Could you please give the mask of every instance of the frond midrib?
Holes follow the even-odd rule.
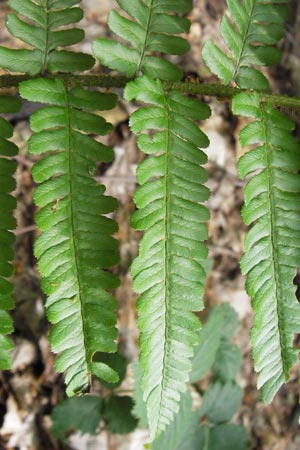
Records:
[[[77,245],[76,240],[76,229],[74,221],[75,212],[74,201],[74,197],[73,192],[75,191],[73,179],[73,168],[72,170],[73,160],[72,161],[73,152],[71,142],[71,135],[72,131],[71,120],[71,109],[69,97],[69,93],[67,87],[65,87],[66,96],[67,116],[67,131],[68,139],[67,143],[68,161],[68,180],[70,188],[70,202],[69,202],[71,230],[71,240],[74,254],[75,277],[78,282],[78,298],[80,310],[80,315],[81,321],[80,326],[82,330],[84,355],[85,353],[86,372],[90,378],[90,371],[88,370],[89,364],[86,350],[88,346],[86,342],[86,336],[83,309],[82,291],[81,288],[82,284],[81,279],[81,271],[79,265],[79,261]]]
[[[277,315],[276,315],[278,327],[278,333],[279,337],[281,362],[282,372],[287,379],[289,369],[285,365],[285,360],[283,352],[284,344],[282,340],[280,321],[281,317],[280,304],[280,298],[281,296],[279,291],[280,281],[279,272],[280,274],[279,264],[276,251],[279,247],[276,240],[276,224],[275,213],[276,207],[274,203],[273,193],[272,190],[276,185],[273,179],[272,167],[269,148],[273,148],[268,139],[267,128],[267,122],[265,114],[264,104],[260,102],[264,134],[266,158],[266,165],[268,189],[270,226],[271,231],[270,236],[272,256],[272,264],[273,278],[275,281],[276,309]]]
[[[45,31],[46,35],[45,44],[44,55],[43,64],[41,70],[42,75],[45,71],[46,71],[47,67],[49,51],[48,45],[49,47],[49,0],[46,0],[45,10],[46,12],[46,26]]]
[[[168,353],[169,339],[169,299],[170,295],[169,278],[169,259],[170,251],[169,247],[170,235],[170,216],[171,192],[169,184],[170,156],[171,147],[170,149],[170,110],[167,97],[164,91],[164,95],[167,117],[167,142],[165,160],[165,171],[164,175],[165,181],[165,204],[164,227],[165,232],[164,253],[164,272],[165,270],[164,283],[165,308],[164,312],[165,330],[165,335],[162,376],[161,389],[160,402],[158,412],[158,424],[161,423],[163,400],[165,389],[164,389],[166,377],[165,373],[167,366],[166,362]]]
[[[136,72],[136,76],[139,75],[140,71],[144,61],[145,54],[145,50],[147,46],[147,43],[150,32],[150,25],[152,16],[152,12],[153,4],[154,0],[150,0],[149,11],[149,16],[148,16],[146,28],[145,33],[145,37],[142,49],[140,56],[140,58],[138,62]]]
[[[235,68],[232,77],[231,82],[235,82],[238,72],[240,68],[240,63],[243,56],[244,51],[247,44],[247,37],[252,21],[252,17],[256,4],[257,0],[253,0],[252,6],[251,9],[249,16],[249,20],[242,40],[242,45],[237,61],[235,61]]]

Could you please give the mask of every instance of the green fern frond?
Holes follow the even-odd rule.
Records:
[[[233,112],[256,119],[242,130],[240,138],[243,147],[254,144],[258,146],[241,157],[239,164],[239,172],[242,178],[252,175],[245,188],[245,204],[243,210],[243,217],[246,224],[253,225],[245,240],[245,253],[241,262],[242,272],[247,275],[246,289],[252,298],[254,313],[254,322],[252,333],[253,354],[255,362],[255,370],[259,372],[258,385],[261,389],[264,402],[270,402],[282,383],[288,380],[290,368],[296,362],[298,350],[293,347],[293,335],[300,332],[300,305],[296,298],[293,280],[300,265],[300,206],[299,202],[300,186],[300,149],[299,145],[290,133],[295,126],[288,117],[271,106],[261,102],[259,94],[240,94],[233,99]]]
[[[32,101],[50,104],[31,115],[31,126],[35,134],[29,139],[29,150],[33,155],[44,155],[34,166],[32,172],[35,181],[41,184],[35,189],[34,200],[40,209],[36,217],[37,224],[42,233],[35,243],[35,252],[43,279],[43,288],[48,297],[46,305],[48,318],[54,325],[49,336],[53,351],[60,354],[55,362],[58,371],[66,371],[67,394],[71,395],[88,387],[92,373],[108,382],[117,382],[118,374],[105,363],[95,361],[98,352],[115,352],[117,332],[116,327],[116,301],[107,290],[118,287],[118,279],[105,269],[118,262],[118,245],[111,235],[117,231],[117,224],[105,215],[116,209],[117,201],[111,197],[104,196],[105,187],[97,185],[93,177],[97,161],[110,162],[114,156],[111,149],[91,138],[88,133],[106,134],[113,128],[102,118],[85,111],[112,109],[116,104],[116,95],[108,94],[76,88],[68,91],[60,79],[53,81],[42,79],[21,82],[20,90],[22,97]]]
[[[47,71],[71,72],[89,69],[94,65],[94,58],[90,55],[63,50],[56,50],[59,48],[80,42],[84,37],[84,31],[78,28],[66,29],[60,28],[82,20],[83,14],[82,9],[78,7],[72,7],[80,2],[80,0],[64,0],[63,2],[56,0],[9,0],[8,4],[15,13],[11,13],[7,15],[7,28],[12,35],[21,40],[33,48],[33,50],[25,49],[9,49],[4,47],[0,47],[0,59],[2,67],[14,72],[23,72],[33,75]]]
[[[13,129],[12,125],[0,116],[0,370],[10,369],[11,361],[10,351],[12,348],[12,342],[5,336],[13,331],[13,326],[11,318],[7,311],[14,307],[14,303],[12,298],[13,286],[7,279],[13,275],[13,267],[11,263],[14,258],[14,253],[12,247],[15,241],[14,236],[10,230],[16,229],[16,221],[13,216],[13,212],[16,207],[16,199],[9,194],[16,188],[16,183],[13,177],[16,169],[16,161],[11,159],[18,154],[18,149],[16,145],[6,139],[12,138],[13,133]],[[21,103],[17,98],[2,96],[0,98],[0,113],[13,113],[18,111],[21,107]]]
[[[190,24],[188,19],[176,16],[175,13],[188,13],[192,8],[192,0],[182,0],[178,2],[171,0],[117,0],[119,5],[132,19],[128,19],[113,10],[109,15],[108,24],[112,32],[124,40],[130,43],[130,47],[118,42],[102,38],[94,41],[94,52],[99,61],[109,68],[114,69],[130,77],[140,73],[153,77],[175,80],[182,78],[182,71],[172,63],[152,53],[155,52],[179,55],[186,53],[189,49],[189,44],[185,39],[173,35],[188,32]]]
[[[197,344],[200,322],[193,312],[201,310],[203,306],[202,299],[206,274],[204,261],[207,256],[207,250],[203,242],[207,237],[207,229],[205,223],[209,217],[207,209],[199,203],[206,201],[209,195],[208,189],[203,185],[207,179],[207,174],[201,165],[206,162],[206,156],[198,147],[207,147],[209,140],[193,121],[205,119],[210,115],[209,107],[176,91],[164,92],[161,82],[144,76],[128,84],[125,90],[125,99],[130,100],[134,99],[152,105],[139,109],[131,115],[130,124],[132,131],[138,134],[138,145],[143,152],[150,155],[138,168],[137,176],[140,186],[135,195],[135,201],[138,208],[132,219],[133,226],[139,230],[146,230],[140,246],[140,253],[132,266],[135,290],[141,295],[137,306],[139,315],[138,324],[141,332],[140,343],[141,354],[140,360],[144,373],[143,381],[144,399],[147,405],[150,433],[152,438],[159,434],[173,418],[179,406],[181,392],[185,391],[191,368],[191,358],[193,354],[193,347]],[[144,134],[145,130],[153,131],[152,135]]]
[[[231,54],[230,56],[224,53],[212,40],[208,40],[203,47],[202,54],[204,60],[209,69],[227,84],[234,81],[240,88],[249,88],[264,91],[269,89],[269,83],[265,76],[252,66],[254,65],[263,66],[276,64],[280,61],[281,53],[274,45],[284,36],[285,32],[283,23],[287,20],[288,14],[288,0],[276,0],[272,1],[260,0],[227,0],[230,17],[223,15],[220,29],[223,39]]]

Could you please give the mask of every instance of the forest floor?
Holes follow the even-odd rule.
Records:
[[[40,280],[32,248],[37,232],[34,223],[34,206],[32,200],[33,184],[30,171],[33,161],[27,152],[26,142],[31,133],[28,122],[32,107],[25,103],[23,109],[13,120],[15,127],[15,141],[20,147],[19,165],[17,174],[18,188],[17,230],[15,288],[16,309],[13,313],[15,328],[14,340],[16,346],[12,371],[0,374],[0,449],[13,450],[57,450],[61,449],[86,450],[141,450],[146,438],[145,431],[139,430],[126,437],[104,433],[96,437],[86,437],[74,436],[69,446],[63,446],[52,436],[50,415],[54,406],[64,398],[64,385],[62,376],[55,373],[53,368],[54,358],[50,350],[47,338],[49,327],[45,319],[44,304],[45,299],[40,287]],[[237,311],[241,324],[233,339],[242,351],[243,362],[238,381],[244,390],[243,403],[234,421],[245,425],[251,436],[252,450],[300,450],[299,409],[298,402],[299,392],[299,369],[292,370],[292,381],[282,388],[271,405],[264,405],[256,388],[256,376],[253,369],[249,339],[252,317],[250,301],[244,289],[244,278],[240,272],[239,265],[246,229],[242,222],[240,213],[243,202],[243,183],[237,176],[236,162],[241,152],[238,142],[238,133],[244,124],[232,116],[229,103],[212,99],[203,99],[209,103],[214,115],[202,126],[212,142],[207,150],[209,179],[208,184],[212,193],[208,204],[211,214],[208,245],[213,263],[207,284],[205,299],[207,310],[216,304],[227,302]],[[135,170],[142,157],[136,146],[136,139],[131,135],[128,125],[130,111],[124,102],[120,101],[119,106],[105,117],[115,125],[115,130],[106,141],[114,147],[116,156],[112,165],[99,168],[99,179],[106,185],[108,193],[117,197],[121,205],[115,216],[120,228],[118,235],[120,242],[121,262],[118,271],[122,283],[116,294],[119,304],[119,314],[120,349],[131,361],[137,358],[136,300],[129,271],[130,263],[137,254],[140,235],[129,227],[129,218],[135,208],[132,198],[136,187]],[[225,0],[195,0],[191,15],[192,25],[188,38],[191,45],[191,52],[186,56],[176,60],[184,68],[185,76],[197,82],[215,82],[201,60],[201,46],[208,38],[213,37],[215,41],[220,42],[218,25],[225,8]],[[288,25],[287,37],[281,44],[283,56],[281,65],[276,69],[269,70],[274,91],[296,95],[300,94],[300,5],[296,0],[292,5],[293,14]],[[94,38],[107,35],[106,20],[109,10],[117,5],[112,0],[84,0],[85,18],[82,25],[86,32],[86,40],[79,46],[82,51],[91,52],[91,43]],[[20,44],[8,34],[4,26],[5,16],[9,8],[4,0],[0,4],[0,44],[14,47]],[[130,388],[132,380],[129,373],[124,385]]]

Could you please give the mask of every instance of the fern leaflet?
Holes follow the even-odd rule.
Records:
[[[80,0],[64,0],[64,2],[56,0],[9,0],[8,4],[16,13],[7,14],[7,27],[10,33],[15,37],[21,40],[33,48],[33,50],[25,49],[9,49],[4,47],[0,47],[0,59],[2,67],[14,72],[28,73],[32,76],[47,70],[51,71],[70,72],[85,70],[91,68],[94,64],[94,58],[86,54],[56,49],[58,48],[71,45],[80,42],[84,37],[84,31],[78,28],[66,29],[60,28],[81,20],[83,16],[82,8],[72,7],[80,2]],[[24,17],[25,21],[18,16]]]
[[[10,194],[16,188],[16,183],[13,177],[16,169],[16,162],[11,158],[18,154],[18,149],[16,145],[6,139],[12,138],[13,132],[13,126],[2,117],[0,117],[0,218],[1,216],[0,225],[0,370],[9,369],[11,365],[10,351],[12,348],[12,343],[5,335],[13,331],[12,319],[7,312],[15,306],[12,298],[13,286],[7,279],[13,274],[13,267],[11,262],[14,258],[14,253],[12,247],[15,241],[14,236],[10,230],[16,229],[16,221],[12,214],[16,206],[16,200]],[[0,113],[13,113],[18,111],[21,106],[21,102],[16,98],[0,96]]]
[[[201,166],[206,160],[206,155],[197,147],[207,147],[208,139],[191,119],[206,119],[210,114],[209,107],[176,91],[164,92],[161,81],[144,76],[128,84],[125,90],[125,99],[130,100],[135,99],[151,105],[133,113],[130,120],[131,130],[139,134],[138,145],[143,152],[152,156],[147,159],[139,166],[137,175],[140,186],[135,195],[135,201],[138,209],[133,216],[132,223],[137,230],[147,230],[141,242],[139,256],[132,265],[135,290],[141,294],[138,303],[141,354],[140,359],[144,374],[143,381],[144,399],[147,405],[150,434],[152,438],[159,434],[173,418],[174,414],[178,410],[181,392],[185,391],[191,368],[191,358],[193,354],[193,346],[197,344],[200,322],[193,312],[202,309],[202,298],[206,273],[204,260],[207,256],[207,250],[203,242],[207,237],[206,222],[209,216],[207,209],[198,202],[206,201],[209,195],[208,190],[203,184],[207,179],[207,174]],[[144,134],[144,130],[153,130],[153,135]]]
[[[111,236],[117,229],[115,222],[104,215],[113,211],[117,206],[117,201],[110,197],[104,196],[104,186],[98,186],[92,177],[96,167],[96,161],[107,162],[113,158],[112,150],[88,136],[89,133],[105,134],[112,129],[103,118],[84,111],[109,109],[115,107],[116,99],[115,94],[105,94],[98,92],[90,92],[80,88],[66,89],[60,79],[53,81],[42,79],[22,82],[20,89],[21,95],[28,100],[50,104],[36,112],[31,116],[31,126],[35,134],[29,139],[29,151],[35,155],[44,155],[33,167],[33,176],[35,181],[40,184],[36,189],[34,195],[35,202],[40,209],[36,218],[38,226],[42,233],[35,243],[35,253],[39,261],[39,268],[43,278],[43,288],[48,297],[46,305],[49,320],[54,324],[50,337],[53,351],[60,354],[55,362],[58,371],[66,371],[67,394],[71,395],[86,388],[93,374],[109,382],[117,382],[118,374],[105,363],[95,361],[98,352],[116,352],[116,300],[106,291],[118,287],[118,279],[106,270],[118,261],[117,243]]]
[[[104,38],[95,40],[94,47],[94,53],[101,63],[130,77],[141,72],[155,78],[160,74],[161,78],[175,80],[182,78],[182,71],[172,63],[152,53],[156,52],[179,55],[186,53],[189,49],[189,45],[185,39],[173,35],[189,31],[190,21],[183,17],[178,17],[173,13],[188,13],[192,8],[192,0],[181,0],[180,2],[155,0],[117,0],[119,6],[132,18],[128,19],[113,10],[109,16],[108,23],[112,32],[131,44],[131,48],[121,43]]]
[[[242,178],[252,175],[245,188],[245,204],[243,210],[243,218],[247,225],[254,224],[246,238],[244,255],[241,262],[242,273],[247,274],[246,288],[252,299],[254,314],[254,325],[252,331],[253,353],[256,371],[260,373],[257,386],[262,387],[263,401],[270,402],[282,383],[289,379],[289,372],[297,357],[297,351],[293,346],[293,333],[299,333],[300,313],[300,305],[296,299],[293,280],[300,265],[299,250],[300,235],[299,230],[300,221],[299,212],[300,174],[299,145],[290,134],[294,127],[293,122],[285,115],[267,104],[262,103],[258,93],[247,94],[241,93],[233,99],[233,112],[256,119],[241,130],[240,139],[243,147],[255,144],[259,145],[240,158],[239,165],[239,172]]]
[[[285,32],[283,24],[288,16],[288,0],[277,0],[273,1],[259,0],[226,0],[231,18],[225,15],[223,16],[220,29],[223,39],[231,53],[231,57],[226,54],[210,40],[205,43],[202,51],[202,55],[205,62],[209,69],[227,84],[231,82],[236,82],[239,87],[264,91],[269,89],[269,83],[265,76],[251,65],[270,65],[278,63],[281,56],[281,52],[273,46],[284,36]]]

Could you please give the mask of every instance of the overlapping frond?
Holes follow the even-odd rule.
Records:
[[[80,21],[83,16],[83,12],[81,8],[73,6],[81,2],[78,0],[64,0],[63,2],[58,0],[9,0],[8,4],[15,13],[8,14],[7,19],[7,27],[10,33],[15,37],[21,40],[33,48],[32,50],[26,49],[9,49],[4,47],[0,47],[0,59],[2,67],[14,72],[28,73],[32,75],[45,72],[47,70],[54,72],[71,72],[85,70],[91,68],[94,63],[94,58],[90,55],[59,49],[62,47],[68,46],[79,42],[84,38],[84,34],[83,30],[76,28],[67,29],[63,27]]]
[[[130,47],[118,42],[107,39],[97,39],[94,44],[94,53],[101,63],[130,77],[141,72],[149,76],[167,79],[181,79],[182,71],[172,63],[152,53],[155,52],[178,55],[186,53],[189,49],[189,43],[181,37],[173,35],[188,32],[190,24],[189,20],[183,17],[176,16],[175,13],[187,13],[193,8],[192,0],[183,0],[179,2],[172,0],[116,0],[123,11],[129,15],[130,20],[114,10],[109,15],[108,24],[112,32],[124,40],[130,43]]]
[[[227,0],[227,3],[230,16],[224,15],[222,19],[220,30],[224,41],[230,52],[230,56],[224,53],[212,40],[208,40],[203,47],[202,55],[205,62],[209,69],[227,84],[234,81],[240,88],[252,88],[256,90],[268,90],[269,84],[265,76],[253,67],[253,65],[265,66],[275,64],[279,62],[281,56],[281,52],[273,46],[285,35],[285,30],[283,24],[286,20],[288,16],[288,0]]]
[[[181,392],[185,391],[191,368],[191,358],[193,354],[193,346],[197,344],[200,322],[193,312],[201,310],[203,306],[202,299],[206,275],[205,264],[207,250],[203,242],[208,237],[205,223],[209,217],[208,211],[202,204],[209,196],[208,189],[203,185],[207,179],[207,174],[201,165],[206,162],[206,156],[199,148],[208,146],[208,139],[193,121],[207,118],[210,114],[209,107],[176,91],[164,92],[161,81],[144,76],[128,84],[125,90],[125,99],[130,100],[135,99],[151,105],[140,109],[132,114],[130,124],[132,131],[138,134],[138,144],[141,150],[150,156],[139,166],[137,175],[140,186],[135,195],[135,200],[138,210],[134,213],[132,221],[134,227],[139,230],[146,230],[140,246],[140,253],[132,266],[135,290],[140,294],[138,305],[140,335],[140,361],[144,372],[143,383],[144,399],[147,405],[150,433],[153,438],[161,432],[172,419],[178,409]],[[151,134],[145,134],[150,129]]]
[[[12,342],[5,336],[13,331],[13,326],[11,318],[7,311],[13,308],[14,304],[12,297],[13,287],[11,283],[7,280],[13,273],[13,267],[11,263],[14,258],[14,253],[12,247],[14,243],[14,235],[10,232],[16,228],[16,222],[13,216],[13,212],[16,206],[16,199],[9,194],[16,188],[16,183],[13,177],[16,169],[16,162],[12,158],[18,154],[18,149],[16,145],[6,139],[12,138],[13,132],[13,128],[11,124],[1,116],[0,119],[0,370],[9,369],[11,364],[10,351],[12,347]],[[21,107],[21,103],[17,98],[2,96],[0,98],[0,113],[13,113],[18,111]]]
[[[90,133],[105,134],[111,130],[111,126],[101,117],[86,111],[110,109],[115,106],[116,98],[115,94],[108,94],[76,88],[67,90],[60,79],[53,81],[41,79],[22,82],[20,89],[21,95],[28,100],[50,105],[35,112],[31,118],[31,126],[35,134],[29,139],[29,151],[34,155],[43,156],[33,167],[33,178],[39,185],[34,192],[34,200],[40,209],[35,218],[41,233],[35,244],[35,252],[43,279],[43,288],[48,297],[46,305],[48,318],[53,324],[50,339],[53,351],[60,354],[55,362],[58,371],[66,371],[67,394],[71,395],[83,389],[88,385],[92,374],[110,382],[117,382],[118,374],[105,363],[95,361],[96,352],[116,352],[116,301],[108,291],[118,286],[118,280],[106,269],[118,262],[118,245],[112,235],[117,229],[116,223],[105,215],[117,208],[117,201],[111,197],[104,196],[105,187],[97,185],[93,177],[97,161],[108,162],[113,158],[112,150],[89,136]]]
[[[242,272],[247,275],[246,288],[252,299],[254,313],[254,325],[251,333],[256,372],[259,372],[258,386],[262,388],[263,401],[270,402],[282,383],[288,380],[290,368],[297,360],[297,351],[293,346],[294,333],[300,333],[300,305],[296,298],[293,280],[300,265],[300,206],[299,202],[300,186],[300,146],[291,135],[294,125],[288,117],[271,106],[263,103],[258,93],[246,94],[242,93],[235,97],[233,103],[234,113],[255,119],[241,131],[240,138],[243,147],[254,144],[258,146],[241,157],[239,164],[239,172],[242,178],[251,175],[245,189],[245,204],[243,210],[243,217],[246,224],[253,225],[245,240],[245,253],[241,262]]]

